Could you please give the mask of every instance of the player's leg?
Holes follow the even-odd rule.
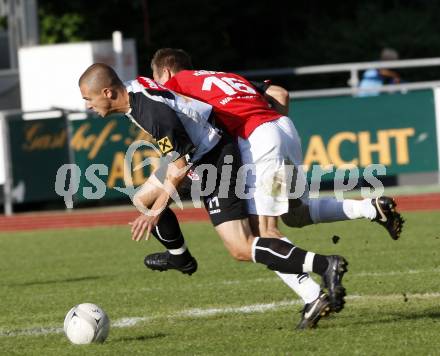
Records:
[[[400,214],[396,210],[396,203],[392,198],[386,197],[382,197],[374,199],[365,199],[361,200],[347,199],[340,201],[334,198],[330,198],[308,199],[308,188],[302,168],[303,162],[301,144],[299,136],[291,120],[285,116],[273,123],[277,125],[285,137],[281,142],[283,154],[293,166],[294,170],[293,179],[292,183],[297,187],[305,188],[301,197],[295,197],[300,199],[289,199],[289,211],[282,215],[282,219],[285,224],[291,227],[302,227],[311,224],[349,220],[365,218],[378,223],[385,227],[393,239],[398,239],[400,235],[403,225],[403,220]]]
[[[403,228],[404,220],[401,215],[396,209],[396,204],[393,198],[382,196],[377,198],[360,200],[346,199],[340,201],[334,198],[327,197],[315,199],[293,199],[289,200],[289,211],[281,216],[282,220],[287,226],[300,228],[311,224],[326,223],[366,218],[383,226],[395,241],[399,238]]]
[[[166,252],[160,252],[147,255],[144,260],[145,266],[153,270],[165,271],[171,269],[175,269],[185,274],[192,275],[197,269],[197,262],[187,247],[176,216],[168,206],[163,213],[158,223],[152,233],[155,237],[167,250]]]
[[[351,220],[365,218],[378,223],[384,227],[393,239],[397,240],[400,236],[403,226],[404,221],[400,214],[396,209],[396,205],[395,200],[389,197],[383,196],[379,198],[358,200],[346,199],[339,201],[334,198],[309,199],[310,214],[314,223],[332,222],[336,221]]]
[[[285,138],[280,141],[282,155],[290,164],[290,169],[285,173],[292,172],[291,183],[289,188],[294,195],[294,199],[289,199],[289,209],[288,213],[282,216],[283,220],[288,226],[295,227],[300,227],[315,223],[339,221],[364,217],[372,219],[376,214],[372,205],[365,202],[353,200],[348,200],[341,202],[333,198],[309,199],[309,192],[305,174],[302,168],[303,163],[303,159],[301,143],[298,133],[292,121],[287,117],[282,117],[274,123]]]
[[[252,174],[246,174],[246,185],[249,191],[254,192],[251,198],[246,201],[252,230],[254,236],[260,236],[282,238],[290,242],[278,228],[278,215],[288,210],[287,197],[283,195],[282,187],[284,176],[283,172],[284,164],[283,154],[280,150],[282,145],[280,131],[273,123],[266,123],[255,129],[247,140],[239,139],[239,146],[243,163],[252,168]],[[308,273],[298,274],[285,273],[274,271],[287,286],[302,298],[305,304],[303,316],[298,326],[300,328],[310,328],[315,326],[321,317],[328,314],[330,310],[328,296],[321,292],[320,286],[310,277]],[[282,173],[277,175],[276,171]]]
[[[289,199],[289,209],[288,213],[282,215],[283,222],[290,227],[302,227],[313,224],[366,218],[372,220],[377,216],[376,211],[370,199],[358,200],[347,199],[340,201],[334,198],[327,197],[315,199],[309,199],[305,196],[302,196],[301,199]]]
[[[342,278],[347,269],[347,262],[342,256],[325,256],[304,250],[282,239],[274,238],[254,237],[251,232],[247,219],[236,220],[221,222],[222,217],[218,216],[216,221],[213,221],[215,227],[225,246],[233,257],[237,260],[242,261],[251,261],[265,265],[269,269],[283,273],[292,274],[298,274],[312,272],[319,274],[322,278],[324,287],[328,289],[330,303],[333,309],[338,312],[343,308],[345,292],[342,282]]]
[[[394,240],[399,239],[403,227],[404,221],[401,215],[396,209],[396,205],[395,200],[389,197],[383,196],[377,198],[360,200],[346,199],[339,201],[334,198],[303,199],[293,199],[289,200],[289,211],[281,216],[282,220],[287,226],[300,228],[308,225],[320,223],[325,223],[366,218],[383,226]]]
[[[278,227],[278,216],[269,216],[250,214],[248,217],[252,232],[256,236],[262,236],[280,238],[284,237],[284,236]]]
[[[149,269],[163,271],[170,269],[176,269],[185,274],[192,275],[197,269],[197,261],[194,259],[186,245],[184,237],[181,230],[176,215],[168,206],[162,213],[160,218],[156,226],[151,232],[154,237],[168,250],[166,251],[147,255],[144,260],[144,263]],[[144,207],[149,208],[160,193],[162,189],[160,183],[153,174],[144,184],[134,197],[133,201],[136,207],[142,212]]]
[[[317,300],[321,293],[321,288],[307,273],[299,274],[288,274],[275,271],[275,272],[285,284],[303,299],[305,304],[309,304]],[[279,238],[291,243],[280,231],[278,228],[278,217],[274,216],[264,216],[250,215],[249,220],[252,232],[254,236],[259,236]]]
[[[253,236],[247,217],[246,207],[243,201],[238,199],[234,195],[227,198],[219,198],[215,196],[208,196],[205,200],[205,205],[210,215],[212,222],[228,251],[238,261],[251,261],[262,264],[268,268],[282,274],[299,274],[313,272],[321,275],[324,288],[328,288],[329,300],[332,309],[337,312],[343,309],[345,290],[342,284],[342,278],[346,270],[347,262],[341,256],[325,256],[303,250],[284,239],[276,238],[262,238]],[[209,204],[214,200],[218,205]]]
[[[344,302],[345,290],[342,285],[342,277],[346,270],[346,262],[341,256],[324,256],[305,251],[284,240],[277,238],[260,238],[253,235],[247,218],[248,214],[248,208],[244,199],[238,199],[236,185],[237,180],[243,181],[243,172],[238,171],[241,165],[240,156],[235,145],[225,137],[222,137],[222,144],[217,146],[205,156],[201,163],[208,163],[214,165],[217,169],[217,174],[214,182],[208,182],[206,174],[201,170],[203,166],[196,167],[196,174],[201,177],[202,191],[208,186],[214,187],[213,191],[204,198],[204,203],[212,222],[226,247],[232,256],[239,261],[252,261],[263,264],[275,271],[291,274],[300,274],[304,272],[315,272],[322,276],[324,288],[328,288],[331,306],[336,311],[342,310]],[[221,185],[226,181],[230,182],[228,186]],[[278,206],[273,206],[278,210]]]

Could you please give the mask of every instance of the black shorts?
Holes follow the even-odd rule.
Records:
[[[224,135],[217,145],[213,149],[203,156],[201,160],[194,166],[191,169],[179,188],[179,192],[189,194],[193,199],[197,199],[200,195],[204,202],[205,207],[209,214],[213,225],[216,226],[227,221],[243,219],[248,217],[246,204],[245,200],[239,199],[236,195],[235,188],[237,184],[244,184],[244,177],[237,177],[238,171],[242,164],[239,150],[236,141],[228,135]]]

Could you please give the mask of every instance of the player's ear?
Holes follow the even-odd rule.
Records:
[[[166,67],[164,69],[164,76],[166,80],[165,81],[165,82],[169,80],[173,77],[173,74],[170,68]]]
[[[103,88],[101,92],[104,96],[105,97],[109,99],[114,99],[116,95],[116,93],[110,88]]]

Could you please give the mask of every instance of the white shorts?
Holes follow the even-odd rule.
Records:
[[[296,184],[296,177],[301,182],[297,190],[300,199],[307,199],[308,192],[302,168],[303,158],[300,138],[292,120],[284,116],[274,121],[268,122],[261,125],[254,130],[247,140],[239,138],[238,143],[240,150],[243,164],[247,165],[249,170],[246,179],[246,187],[251,198],[247,199],[248,213],[253,215],[280,216],[288,211],[288,200],[291,183]]]

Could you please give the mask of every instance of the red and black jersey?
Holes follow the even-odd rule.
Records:
[[[211,105],[216,115],[216,121],[232,135],[247,138],[253,131],[257,127],[263,123],[275,120],[283,116],[271,108],[269,103],[258,89],[243,77],[232,73],[219,72],[200,70],[185,70],[178,73],[163,85],[168,88],[182,94],[205,102]]]
[[[210,122],[212,110],[212,106],[200,101],[174,92],[145,77],[139,77],[135,81],[125,82],[125,86],[129,95],[130,109],[125,115],[141,128],[149,133],[155,138],[162,153],[173,160],[183,156],[190,155],[193,166],[192,178],[198,182],[195,186],[188,176],[182,184],[192,193],[194,189],[202,189],[196,198],[202,198],[214,226],[233,220],[240,220],[247,217],[247,208],[245,200],[240,199],[235,192],[238,179],[238,172],[241,165],[240,153],[235,139],[225,133],[220,133]],[[162,181],[166,176],[168,166],[161,166],[153,174]],[[224,179],[223,168],[228,166],[228,185],[223,184]],[[214,171],[206,169],[211,167],[216,168]]]
[[[162,154],[178,153],[176,158],[190,153],[193,162],[197,161],[214,147],[220,139],[220,135],[210,122],[212,107],[208,104],[178,94],[160,85],[149,78],[139,77],[135,80],[125,83],[130,102],[130,110],[126,115],[137,125],[152,136],[157,142]]]

